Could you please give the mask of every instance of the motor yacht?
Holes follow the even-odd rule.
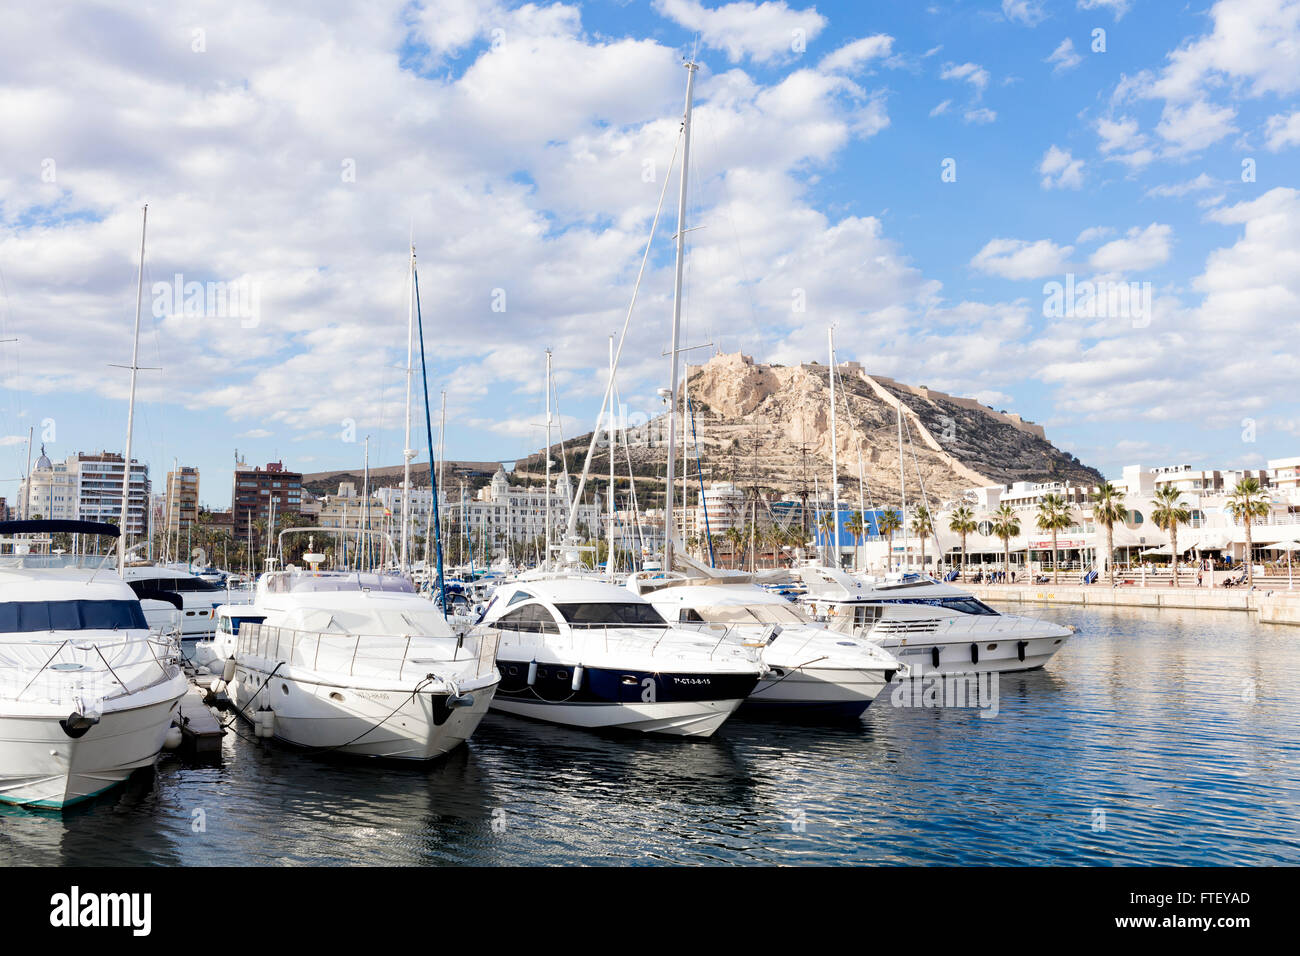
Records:
[[[559,576],[516,582],[498,587],[478,629],[499,635],[498,664],[503,681],[491,706],[503,712],[577,727],[616,729],[700,737],[711,736],[752,693],[764,671],[758,650],[693,630],[670,626],[651,604],[624,588],[592,578]]]
[[[879,578],[858,578],[837,569],[805,565],[790,572],[807,588],[799,602],[809,613],[840,633],[873,641],[910,666],[912,676],[952,673],[1025,671],[1043,667],[1075,633],[1070,627],[1023,616],[1003,614],[956,586],[919,574],[894,574]]]
[[[114,555],[41,553],[32,550],[32,539],[2,536],[71,534],[117,538],[116,525],[64,520],[31,520],[0,523],[0,802],[58,810],[98,795],[157,759],[187,687],[174,638],[150,630],[140,600],[114,569]]]
[[[442,755],[469,739],[487,711],[500,679],[495,666],[495,639],[490,633],[456,634],[433,602],[417,593],[409,577],[366,571],[321,571],[318,566],[325,556],[307,553],[310,569],[289,568],[260,575],[252,604],[218,615],[219,622],[230,622],[230,631],[213,644],[233,649],[233,665],[226,692],[240,714],[283,742],[311,749],[402,760],[428,760]]]
[[[768,669],[745,702],[742,710],[803,717],[858,718],[904,667],[889,652],[863,638],[833,631],[815,622],[783,597],[744,580],[735,581],[713,577],[689,577],[683,573],[641,572],[630,577],[627,587],[651,603],[672,624],[761,649],[761,656]]]

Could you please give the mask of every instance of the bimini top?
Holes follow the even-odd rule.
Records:
[[[29,519],[0,522],[0,535],[51,533],[72,533],[110,536],[115,538],[119,536],[119,527],[110,523],[79,520],[57,519]]]

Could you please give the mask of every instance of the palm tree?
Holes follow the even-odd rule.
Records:
[[[817,526],[826,541],[827,555],[832,555],[835,526],[835,515],[831,512],[827,511],[817,514]],[[838,567],[839,556],[835,555],[829,562],[833,567]]]
[[[734,525],[726,530],[725,535],[727,541],[732,555],[732,565],[733,569],[739,567],[738,558],[744,539],[743,531],[738,527]]]
[[[1105,482],[1099,487],[1093,507],[1094,521],[1106,528],[1107,550],[1106,561],[1110,584],[1114,586],[1113,551],[1113,527],[1115,523],[1127,521],[1128,510],[1123,503],[1125,492],[1109,482]]]
[[[1252,477],[1245,477],[1238,482],[1229,496],[1228,509],[1233,518],[1243,522],[1245,530],[1245,558],[1247,566],[1247,578],[1249,586],[1253,587],[1252,521],[1256,518],[1266,518],[1270,512],[1270,498],[1262,489],[1257,479]]]
[[[992,529],[996,537],[1002,540],[1004,548],[1004,577],[1009,581],[1010,577],[1009,566],[1009,542],[1012,537],[1018,536],[1021,532],[1019,517],[1012,507],[1006,503],[1002,503],[993,514]]]
[[[920,561],[922,574],[925,570],[926,558],[925,546],[927,537],[933,533],[933,518],[924,504],[915,506],[911,527],[912,532],[918,535],[920,540]]]
[[[1152,512],[1152,519],[1157,526],[1169,534],[1172,557],[1173,587],[1179,587],[1178,566],[1177,528],[1179,524],[1190,522],[1190,511],[1182,501],[1180,491],[1171,485],[1166,485],[1156,489],[1153,495],[1155,506]]]
[[[862,511],[851,512],[845,523],[845,528],[853,538],[855,549],[855,570],[860,570],[861,542],[864,536],[866,527],[866,519]]]
[[[962,553],[961,566],[962,575],[965,576],[967,560],[966,545],[967,535],[977,530],[977,524],[974,515],[969,506],[962,504],[953,511],[949,523],[949,529],[960,536]]]
[[[1035,524],[1040,531],[1051,532],[1052,545],[1053,584],[1059,583],[1059,569],[1058,532],[1067,528],[1073,523],[1073,516],[1068,504],[1063,496],[1057,493],[1048,493],[1040,502]]]
[[[903,525],[903,519],[900,513],[892,510],[888,510],[878,516],[877,525],[879,532],[887,537],[887,570],[892,570],[892,541],[894,533],[902,529]]]

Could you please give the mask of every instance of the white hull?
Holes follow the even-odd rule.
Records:
[[[445,754],[469,739],[488,710],[498,683],[495,678],[468,683],[460,689],[463,694],[473,694],[473,705],[451,708],[440,724],[437,701],[447,698],[447,692],[424,690],[412,697],[415,682],[405,689],[355,687],[277,673],[258,694],[269,672],[241,664],[226,692],[245,717],[251,719],[264,703],[274,711],[274,738],[294,746],[360,756],[405,760],[429,760]]]
[[[81,738],[71,739],[60,726],[61,716],[0,716],[0,801],[53,809],[59,809],[94,796],[125,780],[133,771],[152,764],[160,752],[185,686],[183,678],[177,678],[181,685],[173,697],[131,709],[108,711]]]
[[[850,711],[864,709],[881,694],[888,685],[886,674],[891,674],[898,669],[829,667],[810,666],[792,670],[776,667],[764,675],[746,702],[747,706],[783,706]]]
[[[710,737],[744,701],[738,700],[632,703],[553,704],[498,696],[493,702],[493,708],[505,713],[576,727],[591,729],[612,729],[697,737]]]
[[[909,666],[913,677],[930,675],[981,672],[1007,673],[1042,668],[1060,649],[1068,638],[1055,636],[1033,637],[992,634],[984,636],[967,634],[939,639],[919,635],[908,638],[886,638],[877,643]],[[939,654],[938,667],[934,663],[934,651],[937,647]],[[1024,646],[1022,661],[1020,647],[1022,642]]]

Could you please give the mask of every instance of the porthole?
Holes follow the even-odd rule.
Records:
[[[995,642],[991,644],[987,645],[987,650],[990,651],[996,650],[998,646]]]
[[[556,672],[556,678],[561,680],[566,679],[570,676],[567,671],[563,669],[558,669]]]
[[[289,692],[287,684],[282,683],[281,686],[282,693],[287,696]]]
[[[345,700],[342,694],[338,692],[331,692],[329,696],[330,699],[341,702]]]

